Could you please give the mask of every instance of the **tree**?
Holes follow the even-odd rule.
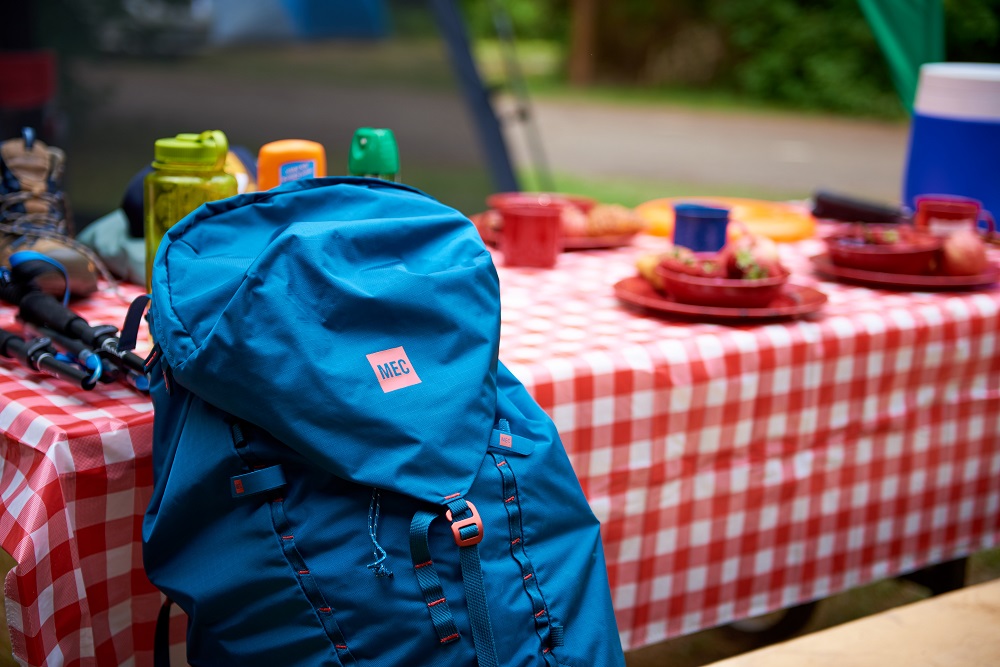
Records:
[[[585,86],[593,82],[595,70],[595,40],[598,0],[572,0],[570,11],[570,35],[569,40],[568,75],[569,82],[574,85]]]

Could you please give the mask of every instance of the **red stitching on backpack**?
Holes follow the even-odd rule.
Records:
[[[515,496],[512,496],[504,500],[505,503],[509,503],[515,500]]]
[[[547,647],[542,650],[543,655],[544,653],[548,653],[552,650],[551,649]]]
[[[343,650],[345,650],[348,648],[346,644],[335,644],[335,648]]]
[[[318,608],[318,611],[324,613],[328,613],[332,611],[331,607],[321,607],[323,608]]]
[[[543,607],[543,609],[538,612],[539,613],[534,614],[534,617],[537,618],[546,613],[546,611]]]
[[[521,541],[520,538],[517,538],[512,541],[511,540],[511,545],[515,545],[519,543]]]
[[[280,539],[287,540],[291,540],[295,537],[292,535],[285,535],[280,537],[282,538]]]
[[[497,465],[498,468],[506,465],[506,461],[500,461]]]
[[[460,496],[462,494],[458,493],[455,493],[444,497],[445,500],[449,500]]]
[[[532,578],[534,574],[530,573],[522,578],[524,579],[522,580],[526,581]]]
[[[444,637],[440,639],[440,643],[446,643],[453,640],[458,638],[459,637],[458,633],[454,633],[454,634]]]
[[[428,560],[428,561],[415,565],[414,568],[417,569],[425,567],[432,565],[432,560]]]
[[[431,602],[427,603],[427,606],[430,607],[434,606],[446,601],[444,597],[441,598]]]
[[[305,575],[310,574],[310,571],[307,569],[303,569],[305,570],[299,570],[298,573],[300,575]]]

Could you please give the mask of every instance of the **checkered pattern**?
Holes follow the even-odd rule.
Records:
[[[642,238],[632,248],[562,254],[557,270],[506,269],[497,255],[502,291],[501,358],[554,419],[602,528],[619,629],[626,649],[812,599],[1000,544],[1000,290],[955,294],[897,293],[817,281],[807,258],[823,249],[816,240],[781,247],[795,283],[819,287],[831,298],[822,313],[803,320],[754,326],[679,323],[624,308],[612,295],[611,284],[633,274],[636,256],[660,248],[663,239]],[[2,546],[19,561],[6,582],[8,617],[18,658],[31,665],[151,665],[151,641],[160,599],[141,570],[141,517],[151,490],[151,406],[147,398],[123,387],[103,385],[89,393],[0,362],[0,428],[5,436],[0,492]],[[121,324],[127,303],[105,293],[76,309],[91,322]],[[13,312],[0,307],[0,326],[11,326]]]
[[[794,322],[749,326],[680,323],[622,308],[609,286],[633,274],[636,256],[662,249],[663,239],[644,238],[634,247],[615,251],[562,254],[556,271],[499,268],[502,291],[501,358],[554,419],[589,500],[600,520],[620,633],[626,650],[825,596],[876,580],[956,558],[1000,542],[1000,290],[944,294],[891,292],[822,281],[813,274],[809,257],[824,251],[818,239],[781,247],[783,262],[793,270],[792,282],[822,289],[830,299],[820,314]]]
[[[143,573],[141,554],[141,518],[152,489],[151,447],[153,412],[149,398],[121,384],[102,385],[89,393],[5,359],[0,364],[0,428],[3,452],[0,474],[0,538],[3,547],[18,563],[5,580],[6,611],[15,657],[29,665],[152,665],[152,639],[161,597]],[[73,308],[92,324],[121,324],[128,303],[111,292],[100,294]],[[19,331],[11,308],[0,308],[0,326]]]

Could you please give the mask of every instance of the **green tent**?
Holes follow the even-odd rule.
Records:
[[[912,110],[917,87],[920,65],[929,62],[940,62],[944,60],[944,25],[942,0],[859,0],[862,9],[888,62],[896,89],[907,110]]]

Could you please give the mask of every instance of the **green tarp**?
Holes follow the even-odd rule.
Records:
[[[861,7],[889,64],[894,84],[901,99],[908,110],[912,110],[917,87],[920,65],[929,62],[940,62],[944,60],[944,25],[942,0],[858,0]]]

